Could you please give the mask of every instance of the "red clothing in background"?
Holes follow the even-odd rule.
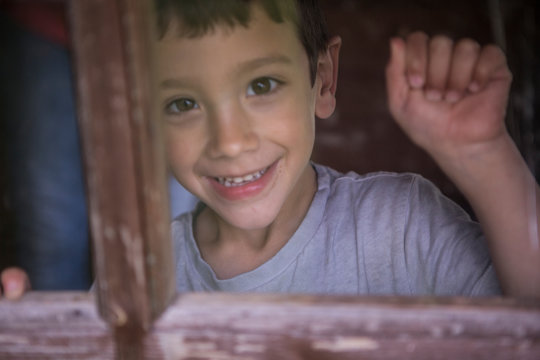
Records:
[[[67,22],[65,10],[65,5],[60,3],[46,3],[26,1],[24,2],[4,1],[0,1],[0,6],[2,11],[7,14],[23,27],[30,31],[39,35],[51,41],[64,46],[68,46],[68,39]]]

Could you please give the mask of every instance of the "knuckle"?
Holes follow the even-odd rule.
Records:
[[[410,61],[407,71],[408,74],[411,75],[422,73],[424,72],[424,62],[418,59],[414,59]]]
[[[430,44],[430,54],[433,56],[439,56],[437,55],[446,56],[450,54],[451,54],[453,46],[453,41],[452,40],[448,38],[442,39],[437,39],[433,38]]]
[[[484,47],[485,51],[491,54],[496,55],[504,55],[504,53],[500,47],[494,44],[489,44]]]
[[[461,91],[461,90],[465,89],[470,81],[470,78],[464,76],[460,76],[454,75],[456,76],[450,76],[447,83],[447,89],[453,90],[457,90]],[[461,73],[458,75],[462,75]]]
[[[497,45],[489,44],[490,45],[486,45],[483,49],[485,56],[492,59],[497,60],[500,62],[506,62],[506,56],[502,49],[498,46]]]
[[[434,36],[431,39],[431,46],[434,47],[449,47],[453,46],[453,41],[449,36],[439,34]]]
[[[442,90],[446,87],[446,83],[447,83],[446,79],[447,78],[430,76],[426,85],[427,90],[428,89],[435,90]]]
[[[481,81],[484,81],[489,75],[490,69],[486,66],[481,65],[479,64],[476,70],[475,78]]]
[[[446,92],[449,93],[462,93],[466,89],[467,85],[460,82],[454,81],[456,82],[450,82],[446,88]]]
[[[408,36],[408,38],[414,38],[423,39],[427,39],[428,37],[428,36],[425,32],[421,31],[412,31]]]
[[[476,41],[470,38],[465,38],[460,40],[459,40],[456,45],[456,51],[466,53],[475,53],[479,52],[480,48],[480,44]]]

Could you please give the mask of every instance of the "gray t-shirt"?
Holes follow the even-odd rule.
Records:
[[[458,206],[440,193],[436,187],[421,176],[412,174],[379,173],[360,175],[353,172],[342,174],[324,166],[313,164],[317,174],[318,190],[305,218],[295,233],[276,255],[256,269],[229,279],[218,279],[212,269],[202,258],[193,235],[192,224],[196,211],[179,216],[172,222],[172,231],[176,253],[177,288],[179,292],[194,291],[262,292],[288,293],[378,295],[494,295],[500,292],[480,227]]]

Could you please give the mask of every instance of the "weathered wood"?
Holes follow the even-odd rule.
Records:
[[[99,298],[111,305],[103,312],[112,324],[119,324],[126,318],[148,325],[152,317],[160,313],[174,292],[171,244],[168,231],[169,219],[166,204],[165,169],[159,121],[152,118],[148,67],[149,60],[144,54],[147,49],[143,20],[136,1],[115,1],[82,0],[70,2],[77,75],[80,122],[82,133],[89,195],[91,227],[94,244]]]
[[[97,284],[96,288],[101,314],[114,327],[119,345],[119,358],[132,358],[143,351],[139,347],[143,333],[168,304],[174,293],[174,281],[167,201],[165,163],[160,121],[154,117],[151,94],[150,19],[152,2],[141,0],[78,0],[69,2],[75,62],[80,124],[87,181],[90,223],[92,233]]]
[[[120,3],[125,25],[126,57],[129,68],[130,84],[129,92],[133,111],[133,122],[137,141],[134,147],[134,155],[138,162],[140,179],[137,190],[143,214],[140,220],[143,228],[145,252],[145,263],[150,299],[150,310],[153,318],[158,317],[170,302],[175,292],[175,273],[173,263],[173,255],[170,233],[170,218],[168,204],[168,190],[167,186],[164,143],[160,107],[155,105],[153,97],[157,92],[151,70],[155,68],[153,64],[152,38],[158,37],[154,34],[153,1],[143,0],[122,0]]]
[[[322,297],[263,295],[191,295],[180,297],[155,325],[153,335],[165,357],[173,359],[396,359],[540,359],[540,303],[527,303],[505,299],[455,299]]]
[[[422,298],[325,297],[278,295],[186,294],[180,296],[153,326],[152,332],[145,337],[144,359],[310,359],[481,359],[513,359],[536,360],[540,358],[540,303],[508,299]],[[30,293],[20,302],[0,301],[0,359],[110,359],[114,357],[113,345],[106,326],[98,317],[89,294]]]
[[[48,293],[34,292],[28,294],[20,301],[14,301],[0,300],[0,359],[4,360],[19,359],[32,360],[41,359],[46,360],[69,359],[112,359],[114,355],[112,337],[107,324],[98,316],[93,295],[88,293]]]

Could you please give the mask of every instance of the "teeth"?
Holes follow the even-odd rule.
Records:
[[[218,177],[216,178],[219,183],[227,187],[236,186],[240,186],[258,179],[267,171],[267,168],[260,171],[241,177]]]

